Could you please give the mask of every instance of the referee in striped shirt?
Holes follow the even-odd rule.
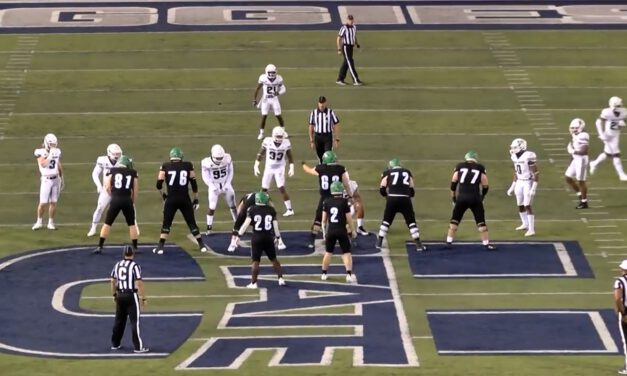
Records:
[[[353,58],[353,51],[354,47],[360,48],[358,41],[357,43],[356,27],[353,23],[354,19],[352,15],[348,15],[346,22],[340,29],[336,40],[337,52],[339,55],[343,55],[343,61],[336,83],[340,85],[346,85],[345,80],[348,71],[350,73],[353,80],[353,85],[358,86],[362,85],[356,70]]]
[[[621,272],[621,276],[615,280],[614,287],[614,292],[615,310],[617,313],[617,319],[618,327],[623,346],[623,350],[627,349],[627,344],[626,340],[627,334],[627,266],[627,260],[623,260],[619,265]],[[622,375],[627,375],[627,351],[624,351],[625,353],[624,363],[622,368],[618,370],[618,373]]]
[[[326,99],[323,95],[318,98],[318,103],[317,108],[310,113],[309,120],[309,131],[310,147],[315,150],[321,164],[322,162],[322,156],[325,152],[338,147],[340,139],[339,136],[339,119],[333,110],[326,105]]]
[[[112,333],[111,346],[111,350],[119,350],[121,346],[121,342],[125,329],[127,317],[130,319],[132,330],[132,339],[135,353],[144,353],[150,351],[144,345],[140,335],[140,310],[143,309],[146,303],[146,297],[141,275],[141,268],[134,260],[134,248],[129,245],[125,245],[123,253],[124,259],[116,263],[111,273],[111,288],[113,297],[116,304],[116,309],[115,320]]]

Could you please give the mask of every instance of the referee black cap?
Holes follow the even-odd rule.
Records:
[[[123,250],[123,256],[126,257],[130,257],[134,256],[135,252],[133,247],[132,246],[127,244],[128,245],[124,245]]]
[[[324,96],[319,96],[318,101],[318,103],[325,103],[326,101],[326,97]]]

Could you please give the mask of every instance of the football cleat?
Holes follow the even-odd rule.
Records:
[[[379,249],[382,249],[383,247],[383,238],[379,236],[377,236],[377,239],[375,247]]]
[[[285,286],[286,284],[286,283],[283,277],[279,277],[281,278],[278,278],[278,282],[279,286]]]
[[[54,223],[50,223],[50,221],[47,225],[47,229],[51,230],[55,230],[57,229]]]
[[[94,254],[101,254],[102,252],[102,248],[100,247],[95,248],[92,252]]]
[[[528,226],[524,224],[522,224],[516,228],[515,229],[516,231],[520,231],[527,230],[528,228]]]
[[[415,239],[416,249],[419,252],[427,251],[427,247],[423,245],[420,239]]]
[[[212,225],[207,225],[207,226],[206,230],[205,235],[210,236],[212,233]]]
[[[251,289],[257,289],[258,287],[257,288],[257,284],[256,282],[253,282],[249,283],[246,287],[246,288]]]
[[[619,176],[619,180],[622,181],[627,181],[627,174],[623,174]]]
[[[92,226],[87,234],[87,237],[92,237],[92,236],[96,235],[97,231],[97,226],[93,225]]]
[[[285,217],[294,216],[295,214],[294,210],[290,210],[292,209],[288,210],[282,215]]]
[[[322,281],[326,281],[328,278],[328,277],[327,273],[322,273],[321,275],[321,279]]]
[[[588,209],[589,207],[587,202],[580,202],[578,206],[576,206],[576,209]]]
[[[535,235],[535,231],[529,230],[523,235],[526,237],[530,237]]]
[[[203,244],[203,245],[204,246],[200,247],[200,251],[201,253],[205,253],[209,251],[208,250],[207,246]]]
[[[489,251],[493,251],[497,249],[498,248],[494,245],[489,243],[490,244],[484,245],[485,249]]]
[[[118,350],[122,347],[120,345],[116,346],[113,346],[112,344],[111,349],[112,350]]]
[[[356,280],[355,276],[351,274],[347,274],[346,277],[346,282],[349,283],[354,283]]]
[[[363,226],[361,226],[357,228],[357,234],[364,236],[368,236],[372,234],[366,230],[365,230]]]
[[[597,163],[595,161],[591,161],[589,164],[590,168],[590,174],[593,175],[594,175],[595,172],[597,167]]]
[[[38,230],[42,228],[43,228],[43,224],[39,222],[36,223],[32,226],[32,230]]]
[[[627,368],[624,368],[620,369],[616,372],[619,372],[617,373],[623,375],[627,375]]]
[[[311,249],[315,248],[315,244],[311,242],[310,241],[307,245],[307,247]]]
[[[356,81],[358,82],[354,82],[353,85],[354,86],[361,86],[364,84],[360,81]]]
[[[135,348],[134,353],[146,353],[150,351],[150,349],[148,348],[142,348],[138,349],[136,349]]]
[[[336,80],[336,84],[343,86],[348,85],[343,81],[338,80],[337,82]]]
[[[155,254],[162,255],[164,253],[163,249],[155,248],[151,251]]]
[[[448,249],[452,249],[453,245],[453,243],[451,242],[446,242],[445,244],[445,248]]]

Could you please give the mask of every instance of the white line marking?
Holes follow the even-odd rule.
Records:
[[[239,298],[258,297],[258,294],[225,294],[203,295],[155,295],[151,294],[149,299],[209,299],[232,298]],[[81,299],[88,300],[112,300],[110,295],[105,296],[82,296]]]
[[[626,240],[624,239],[594,239],[595,242],[623,242]]]
[[[618,348],[609,331],[604,321],[599,312],[587,312],[605,348],[609,352],[618,352]]]
[[[591,235],[597,236],[602,235],[615,235],[622,234],[619,232],[591,232]]]
[[[478,297],[483,296],[489,297],[494,296],[556,296],[564,295],[566,296],[575,295],[612,295],[612,292],[602,291],[604,292],[470,292],[472,293],[464,292],[452,293],[448,292],[434,293],[402,293],[401,296],[436,297],[443,296],[441,297],[460,296],[474,296]]]
[[[553,244],[555,248],[559,259],[564,269],[566,276],[578,276],[569,254],[565,247],[563,243],[557,242]]]

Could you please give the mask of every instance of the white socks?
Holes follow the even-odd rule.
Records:
[[[607,155],[605,153],[601,153],[594,161],[593,163],[596,164],[598,164],[602,162],[607,159]]]
[[[364,221],[364,219],[362,218],[358,218],[357,221],[357,226],[359,227],[363,227]]]
[[[528,225],[528,231],[531,232],[535,232],[535,215],[531,214],[529,214],[527,215]],[[526,212],[525,214],[527,214]]]
[[[292,209],[291,200],[288,200],[284,201],[284,202],[286,209],[286,210],[291,211]]]
[[[616,171],[619,176],[621,176],[625,175],[625,172],[623,170],[622,162],[620,158],[615,157],[614,159],[613,157],[613,164]]]
[[[529,224],[528,214],[525,210],[525,212],[519,212],[519,214],[522,224],[527,227]]]
[[[214,216],[212,215],[207,215],[206,218],[207,226],[212,226],[213,222],[213,220]]]

